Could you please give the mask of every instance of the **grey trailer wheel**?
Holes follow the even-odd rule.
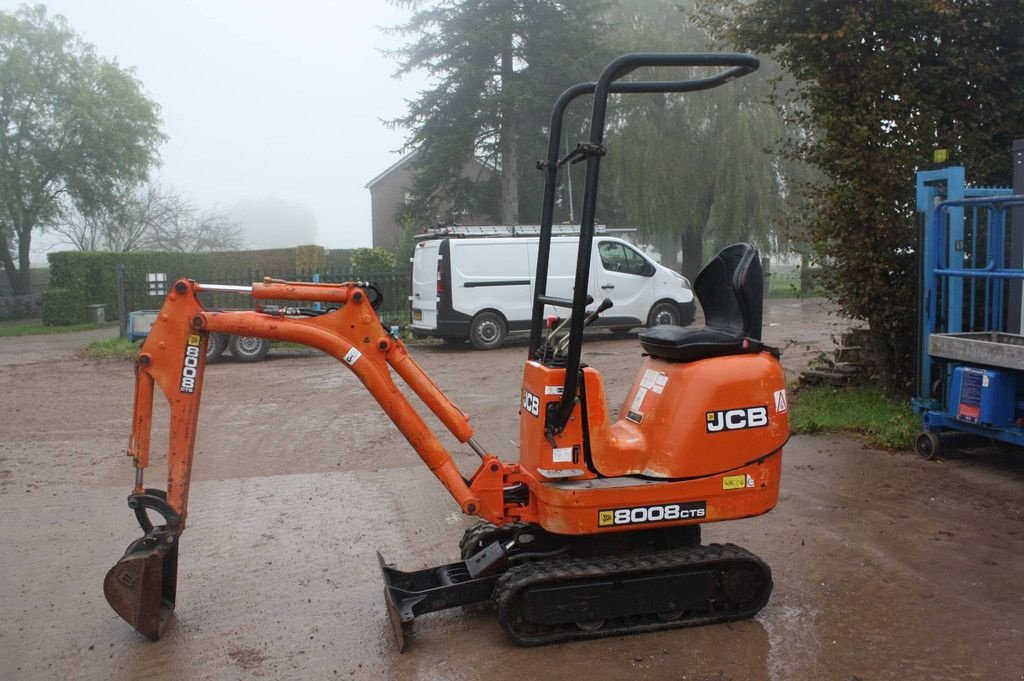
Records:
[[[239,336],[232,336],[229,345],[231,353],[238,361],[245,362],[257,362],[262,360],[267,356],[270,346],[270,342],[265,339],[257,337]]]
[[[227,339],[224,335],[214,332],[209,333],[206,355],[206,361],[209,362],[221,357],[227,346]]]

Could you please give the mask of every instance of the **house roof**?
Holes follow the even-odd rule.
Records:
[[[418,152],[418,150],[412,150],[382,172],[369,181],[364,187],[370,189],[380,181],[412,160]]]
[[[405,165],[411,162],[418,153],[418,150],[412,150],[382,172],[369,181],[364,187],[370,190],[376,184],[386,177]],[[473,157],[472,161],[483,169],[495,174],[500,174],[494,166],[489,163],[481,161]]]

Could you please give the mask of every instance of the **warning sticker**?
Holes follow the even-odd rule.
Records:
[[[774,391],[774,398],[775,410],[777,414],[780,414],[788,411],[788,404],[785,389]]]
[[[640,385],[641,389],[648,390],[657,394],[661,394],[668,381],[668,375],[654,370],[649,369],[645,373],[641,380]]]
[[[353,347],[344,355],[343,360],[346,363],[351,366],[355,364],[361,356],[361,353],[357,349]]]
[[[722,480],[722,489],[726,490],[731,489],[736,489],[745,488],[746,484],[746,475],[734,475],[732,476],[724,476]]]
[[[753,478],[750,474],[744,475],[724,476],[722,480],[722,489],[726,490],[730,489],[753,488],[755,487],[755,482]]]

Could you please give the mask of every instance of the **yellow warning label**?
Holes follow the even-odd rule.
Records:
[[[735,475],[733,476],[725,476],[722,480],[722,489],[738,489],[746,487],[746,475]]]
[[[198,347],[200,345],[201,339],[200,335],[196,334],[192,334],[188,336],[187,345],[192,346]]]
[[[599,517],[598,522],[599,526],[610,526],[614,524],[614,512],[610,510],[605,511],[599,511]]]

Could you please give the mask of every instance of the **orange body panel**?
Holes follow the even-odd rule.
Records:
[[[662,481],[625,477],[537,484],[533,488],[536,499],[537,522],[548,531],[561,534],[585,535],[719,521],[756,516],[771,511],[778,499],[782,451],[778,450],[760,461],[720,474],[687,480]],[[625,522],[618,522],[625,511],[629,512]],[[732,481],[743,478],[742,487]]]
[[[544,428],[548,409],[557,405],[561,398],[565,369],[547,367],[530,360],[525,365],[520,407],[520,466],[539,480],[567,480],[586,479],[596,477],[586,466],[584,447],[583,419],[578,409],[574,410],[564,430],[560,433],[547,436]]]
[[[711,358],[694,362],[681,363],[646,357],[620,411],[618,420],[605,428],[606,419],[598,421],[600,414],[591,415],[592,455],[595,469],[603,476],[641,475],[657,478],[696,478],[735,469],[780,449],[789,437],[788,413],[785,400],[785,378],[779,362],[767,352]]]
[[[578,402],[564,431],[556,436],[544,432],[546,408],[559,402],[564,370],[526,362],[520,411],[521,475],[528,477],[533,497],[529,514],[548,531],[565,534],[595,534],[750,517],[770,511],[777,503],[782,447],[789,436],[784,374],[777,359],[766,351],[683,363],[646,357],[615,422],[610,421],[601,375],[592,368],[584,368],[583,405]],[[569,451],[581,454],[569,460]],[[629,522],[617,522],[628,513]]]

